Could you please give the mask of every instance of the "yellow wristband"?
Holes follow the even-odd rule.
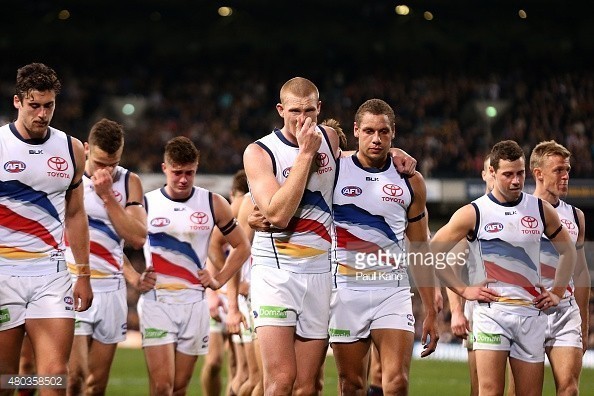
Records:
[[[75,264],[76,269],[76,273],[74,274],[78,277],[85,276],[91,276],[91,272],[90,265],[88,264]]]

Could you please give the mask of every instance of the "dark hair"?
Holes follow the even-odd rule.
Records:
[[[334,129],[336,132],[339,138],[339,147],[343,150],[347,150],[348,144],[347,138],[340,124],[337,120],[331,118],[323,121],[322,124],[330,127]]]
[[[510,140],[507,140],[496,143],[493,147],[490,154],[490,164],[496,172],[499,168],[500,160],[513,161],[517,160],[521,158],[525,158],[524,153],[522,149],[517,142]]]
[[[368,112],[374,115],[387,115],[390,123],[390,127],[394,127],[396,115],[394,111],[390,105],[384,101],[380,99],[370,99],[363,103],[358,109],[355,115],[355,123],[360,124],[363,114]]]
[[[166,144],[165,148],[164,157],[165,162],[172,164],[182,165],[199,162],[200,152],[189,138],[183,136],[179,136],[169,140]]]
[[[249,190],[246,173],[245,170],[241,169],[234,174],[232,183],[231,192],[234,193],[240,192],[241,193],[246,194]]]
[[[89,145],[98,147],[98,148],[111,155],[118,151],[123,146],[124,140],[124,133],[123,126],[116,122],[105,118],[103,118],[92,126],[88,139]]]
[[[41,63],[32,63],[18,69],[17,72],[15,92],[21,102],[31,91],[36,90],[41,92],[48,91],[54,91],[57,96],[61,89],[61,84],[55,71],[51,68]]]

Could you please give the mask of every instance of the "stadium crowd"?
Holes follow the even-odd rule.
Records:
[[[572,163],[572,178],[589,177],[593,172],[594,142],[594,75],[590,72],[535,74],[528,70],[478,76],[459,74],[411,76],[385,70],[364,76],[351,76],[339,71],[321,80],[322,102],[322,116],[338,119],[347,132],[350,147],[355,147],[352,132],[352,115],[365,98],[380,97],[395,106],[398,119],[397,144],[420,161],[419,170],[427,177],[475,177],[481,170],[484,156],[493,143],[501,139],[512,139],[523,143],[525,151],[544,139],[554,139],[564,144],[581,161]],[[128,151],[121,163],[136,172],[160,172],[162,145],[173,136],[182,135],[190,137],[202,151],[201,172],[230,174],[241,168],[242,154],[246,146],[277,123],[274,105],[278,100],[277,85],[283,76],[250,69],[229,71],[220,69],[206,72],[198,69],[166,70],[158,71],[139,68],[125,73],[81,75],[66,71],[60,102],[61,112],[55,116],[54,124],[82,139],[94,122],[105,116],[123,123],[126,127]],[[141,103],[134,115],[126,116],[112,104],[116,98]],[[0,119],[5,123],[13,119],[12,103],[5,101],[0,106]],[[491,120],[482,116],[485,104],[493,104],[500,112]],[[8,79],[0,88],[4,97],[12,97],[12,88]]]

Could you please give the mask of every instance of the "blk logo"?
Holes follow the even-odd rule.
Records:
[[[50,168],[56,171],[64,171],[68,169],[68,164],[67,162],[64,158],[56,156],[48,159],[47,163]]]
[[[319,167],[324,167],[328,165],[329,163],[329,158],[327,154],[323,153],[318,153],[316,158],[316,162]]]
[[[26,169],[26,165],[24,162],[16,160],[11,160],[13,161],[9,161],[4,164],[4,170],[10,173],[19,173],[25,170]]]
[[[208,222],[209,218],[207,214],[202,212],[195,212],[190,215],[190,220],[194,223],[200,225],[202,225]]]
[[[521,220],[521,225],[525,227],[531,229],[537,228],[539,224],[537,219],[531,216],[524,216]]]
[[[394,197],[400,196],[404,193],[401,187],[397,185],[393,184],[387,184],[383,186],[383,192],[388,195]]]

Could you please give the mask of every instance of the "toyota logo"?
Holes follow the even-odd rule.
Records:
[[[55,156],[48,159],[47,164],[50,168],[56,171],[64,171],[68,169],[68,164],[66,160],[64,158]]]
[[[537,219],[531,216],[525,216],[521,219],[521,223],[524,227],[532,229],[533,229],[539,226],[537,225],[539,224]]]
[[[113,190],[113,193],[115,198],[117,202],[122,202],[122,195],[119,191]]]
[[[327,154],[323,153],[318,153],[316,158],[316,162],[319,167],[323,167],[327,166],[329,162],[329,158]]]
[[[383,191],[384,193],[393,197],[400,196],[404,193],[401,187],[397,185],[393,184],[387,184],[383,186]]]
[[[561,223],[569,230],[575,229],[575,224],[571,221],[567,219],[561,219]]]
[[[190,219],[193,223],[200,225],[207,223],[208,219],[208,215],[202,212],[195,212],[191,214]]]

